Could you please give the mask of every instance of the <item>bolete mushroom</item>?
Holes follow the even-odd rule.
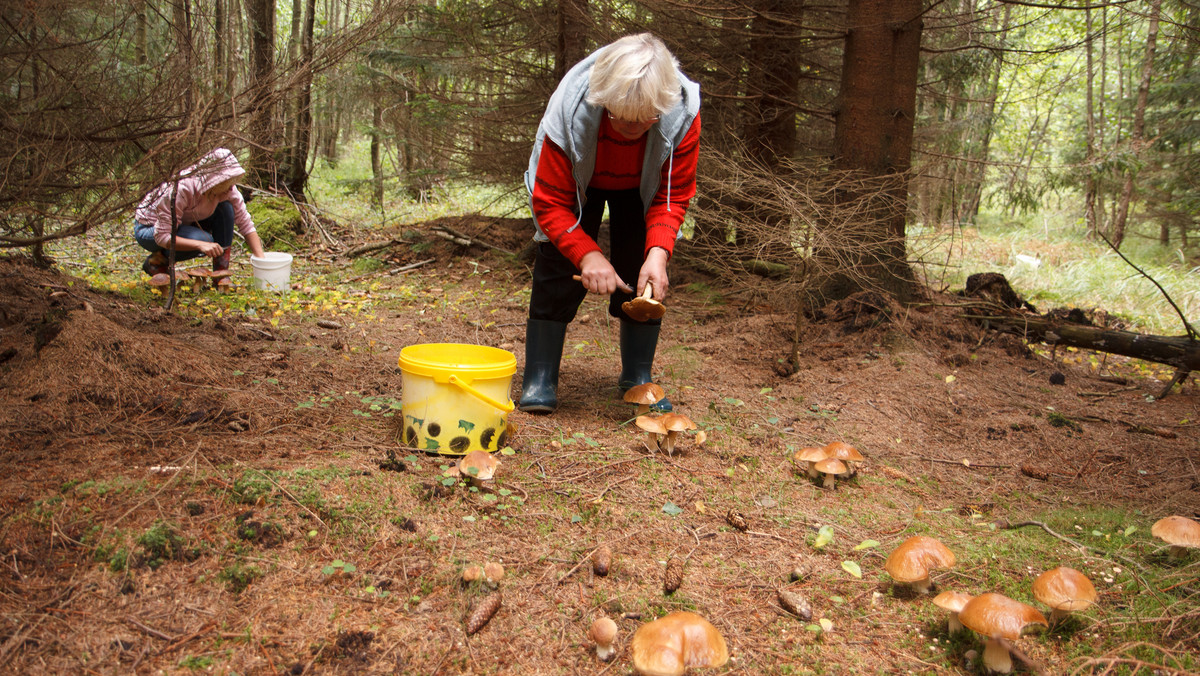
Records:
[[[719,631],[703,617],[689,611],[677,611],[641,626],[634,634],[631,644],[632,659],[635,672],[642,676],[682,676],[689,668],[720,667],[728,661],[729,654],[725,641]]]
[[[651,406],[661,400],[665,397],[665,392],[662,387],[653,382],[636,385],[625,392],[623,399],[625,402],[632,403],[637,405],[636,415],[643,415],[649,412]]]
[[[641,415],[636,418],[635,423],[638,427],[647,433],[647,446],[652,450],[659,450],[661,447],[661,443],[668,431],[659,416]]]
[[[985,593],[970,600],[959,613],[959,619],[964,626],[982,635],[985,639],[983,658],[985,668],[993,672],[1005,674],[1011,673],[1013,669],[1011,655],[1000,639],[1013,641],[1040,625],[1047,628],[1048,624],[1043,614],[1033,607],[996,593]]]
[[[948,634],[954,634],[962,630],[963,626],[958,616],[962,609],[973,597],[965,593],[949,591],[945,591],[934,597],[932,601],[938,607],[948,611]]]
[[[1200,522],[1181,516],[1170,516],[1159,520],[1152,526],[1151,534],[1170,545],[1170,555],[1175,558],[1180,558],[1186,555],[1188,548],[1200,548]]]
[[[816,463],[828,457],[825,447],[807,447],[799,450],[793,456],[793,461],[797,463],[804,463],[804,467],[809,477],[813,479],[818,478],[820,473],[816,470]]]
[[[938,540],[927,536],[913,536],[904,541],[890,554],[885,563],[885,570],[896,582],[909,585],[917,593],[928,593],[932,587],[931,572],[936,569],[953,567],[957,561],[955,555]]]
[[[201,268],[192,268],[185,271],[187,275],[191,280],[192,284],[192,289],[194,293],[199,293],[202,289],[206,279],[210,277],[211,273],[207,269]]]
[[[865,457],[854,447],[843,442],[837,441],[829,443],[825,448],[828,457],[834,457],[844,462],[847,467],[846,475],[852,475],[855,471],[855,463],[864,461]]]
[[[664,447],[664,449],[668,455],[672,455],[674,450],[677,438],[680,433],[690,429],[696,429],[696,425],[687,416],[677,413],[667,413],[662,416],[660,420],[667,431]]]
[[[149,285],[154,288],[159,289],[170,285],[170,277],[168,273],[157,273],[150,278]]]
[[[212,281],[214,288],[223,293],[231,288],[232,284],[231,278],[234,273],[228,269],[222,270],[214,270],[209,273],[209,277]]]
[[[603,662],[610,662],[616,654],[614,643],[618,630],[616,623],[608,617],[600,617],[592,623],[588,633],[588,638],[596,643],[596,657]]]
[[[501,462],[486,451],[476,450],[468,453],[462,457],[457,465],[460,475],[468,477],[473,485],[477,486],[484,482],[492,479]]]
[[[505,570],[502,564],[495,562],[486,562],[483,567],[484,580],[488,587],[494,589],[498,587],[500,582],[505,577]]]
[[[815,468],[818,473],[824,475],[824,479],[822,485],[825,488],[831,488],[835,486],[835,477],[847,471],[847,467],[841,460],[831,457],[827,457],[815,463]]]
[[[647,280],[642,294],[622,304],[622,309],[628,316],[636,321],[641,322],[660,318],[666,313],[666,308],[658,301],[652,298],[653,291],[651,283]]]
[[[1049,620],[1051,624],[1056,624],[1072,612],[1085,610],[1097,601],[1098,595],[1093,585],[1085,575],[1072,568],[1061,566],[1040,574],[1033,583],[1033,591],[1035,599],[1051,608],[1052,612]]]

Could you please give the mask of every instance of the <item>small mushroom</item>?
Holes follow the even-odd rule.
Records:
[[[637,405],[636,415],[643,415],[649,412],[651,406],[661,400],[665,397],[665,392],[662,387],[653,382],[636,385],[627,390],[623,396],[625,402],[632,403]]]
[[[666,308],[658,301],[652,298],[653,291],[651,283],[647,282],[641,295],[622,304],[622,309],[628,316],[636,321],[641,322],[660,318],[666,313]]]
[[[962,630],[963,626],[958,616],[962,609],[973,597],[965,593],[949,591],[945,591],[934,597],[932,601],[935,605],[949,612],[948,619],[948,634],[954,634]]]
[[[464,584],[469,584],[478,580],[484,576],[484,568],[476,564],[472,564],[464,568],[461,575],[462,580]]]
[[[938,540],[927,536],[913,536],[903,542],[890,554],[885,563],[885,570],[896,582],[910,585],[915,592],[923,594],[929,592],[932,586],[930,573],[937,568],[949,568],[955,566],[956,556]]]
[[[1151,534],[1170,545],[1170,555],[1174,558],[1180,558],[1186,555],[1188,548],[1200,548],[1200,522],[1181,516],[1170,516],[1159,520],[1152,526]]]
[[[1011,655],[1001,640],[1014,641],[1038,626],[1048,627],[1045,617],[1033,607],[996,593],[985,593],[970,600],[959,613],[959,618],[964,626],[982,635],[985,639],[985,647],[983,655],[984,667],[993,672],[1007,674],[1012,672],[1013,666]]]
[[[193,293],[199,293],[203,288],[206,279],[210,277],[211,273],[207,270],[203,268],[192,268],[185,271],[192,284]]]
[[[500,582],[505,577],[505,570],[502,564],[495,562],[486,562],[483,567],[483,572],[486,585],[490,588],[494,589],[498,587]]]
[[[833,488],[835,485],[835,477],[847,471],[847,467],[841,460],[832,457],[828,457],[818,461],[815,465],[816,471],[820,474],[824,474],[824,480],[822,484],[823,488]]]
[[[149,283],[151,287],[160,289],[170,285],[170,276],[166,273],[157,273],[150,278]]]
[[[798,464],[805,463],[801,466],[805,468],[809,477],[813,479],[818,478],[820,474],[816,468],[816,463],[824,459],[829,455],[825,447],[807,447],[799,450],[793,456],[793,461]]]
[[[588,638],[596,643],[596,657],[603,662],[609,662],[615,657],[616,651],[613,645],[618,631],[616,623],[608,617],[600,617],[592,623],[588,633]]]
[[[844,462],[847,467],[847,476],[855,474],[855,463],[864,461],[865,457],[854,447],[843,442],[837,441],[829,444],[824,448],[829,457],[834,457]]]
[[[460,475],[469,477],[473,485],[479,485],[484,482],[492,479],[500,462],[487,451],[477,450],[468,453],[461,458],[457,466]]]
[[[1072,568],[1059,566],[1038,576],[1033,583],[1033,591],[1035,599],[1051,608],[1050,624],[1056,624],[1072,612],[1085,610],[1097,601],[1098,596],[1094,586],[1084,574]]]
[[[659,450],[668,432],[660,417],[647,415],[643,415],[636,418],[635,423],[637,427],[647,432],[647,446],[652,450]]]
[[[729,653],[724,639],[716,627],[699,615],[686,611],[676,611],[639,627],[632,638],[631,651],[635,673],[644,676],[682,676],[690,668],[717,667],[724,665],[729,660]]]
[[[214,288],[222,292],[228,291],[232,285],[231,279],[233,272],[227,268],[223,270],[214,270],[209,273],[209,277],[212,281]]]
[[[665,443],[665,450],[668,455],[672,455],[675,447],[677,437],[681,432],[692,429],[696,429],[696,425],[686,416],[678,413],[666,413],[660,419],[667,432]]]

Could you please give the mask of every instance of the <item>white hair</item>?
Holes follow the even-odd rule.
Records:
[[[673,108],[680,100],[680,83],[677,73],[678,62],[660,39],[648,32],[624,37],[603,48],[592,67],[587,102],[593,105],[602,105],[615,117],[631,121],[648,120]]]

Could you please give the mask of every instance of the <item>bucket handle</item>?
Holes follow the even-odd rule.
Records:
[[[510,412],[516,407],[510,398],[509,402],[503,403],[488,395],[480,391],[461,379],[455,374],[451,374],[448,379],[449,383],[457,386],[478,399],[506,413]]]

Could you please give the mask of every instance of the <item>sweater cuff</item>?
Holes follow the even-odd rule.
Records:
[[[669,257],[673,255],[673,251],[676,240],[678,234],[678,230],[664,224],[648,226],[646,236],[644,254],[648,254],[651,248],[656,247],[661,247],[667,252]]]
[[[582,234],[582,230],[576,230],[583,236],[572,236],[576,233],[570,233],[564,236],[556,245],[560,253],[575,265],[576,268],[580,268],[580,262],[585,255],[593,251],[600,251],[598,244],[589,237]]]

